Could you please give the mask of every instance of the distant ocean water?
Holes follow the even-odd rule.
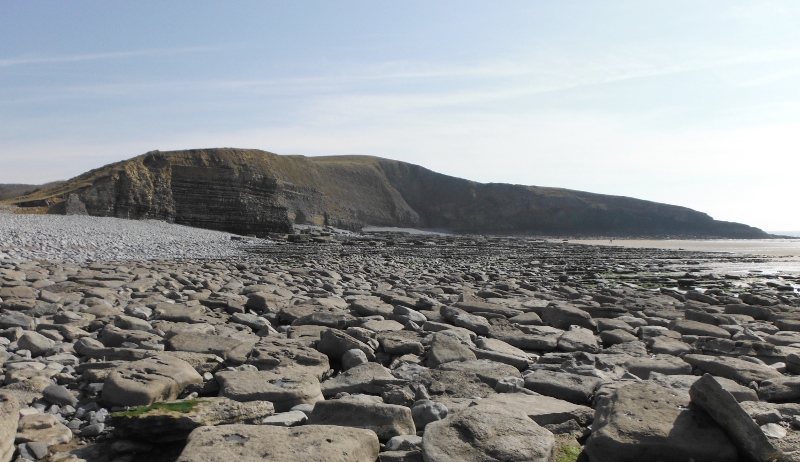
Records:
[[[776,235],[787,236],[800,237],[800,231],[767,231],[768,233]]]
[[[744,255],[749,254],[767,257],[771,261],[762,263],[723,264],[719,265],[721,270],[736,272],[760,271],[766,273],[779,273],[783,272],[800,273],[800,239],[740,239],[678,240],[669,239],[655,240],[617,239],[611,241],[607,239],[577,240],[569,239],[570,243],[641,248],[651,248],[707,252],[721,252]],[[770,232],[776,234],[788,236],[790,232]],[[800,231],[795,233],[800,237]]]

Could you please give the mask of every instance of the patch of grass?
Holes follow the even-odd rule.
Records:
[[[164,410],[181,413],[188,413],[202,401],[194,399],[190,400],[171,402],[161,402],[146,406],[141,406],[127,411],[117,412],[112,414],[112,417],[137,417],[154,410]]]
[[[556,454],[556,462],[576,462],[581,453],[582,448],[570,445],[561,445],[559,449]]]

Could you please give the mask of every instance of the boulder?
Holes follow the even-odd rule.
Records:
[[[758,395],[761,400],[773,402],[795,401],[800,400],[800,377],[796,376],[788,376],[773,379],[769,379],[761,382],[758,391]]]
[[[706,374],[693,384],[690,390],[691,401],[704,410],[722,427],[733,442],[749,459],[761,462],[765,462],[775,459],[781,455],[780,451],[772,445],[759,426],[743,409],[732,395],[723,389],[721,385],[710,374]]]
[[[543,309],[541,317],[545,323],[553,327],[563,330],[568,330],[570,326],[575,325],[589,329],[593,331],[596,330],[596,323],[591,317],[589,313],[571,305],[555,304],[550,304]]]
[[[35,357],[44,355],[50,351],[55,345],[54,341],[34,331],[25,331],[18,341],[19,348],[29,350],[34,358]]]
[[[106,403],[113,406],[144,406],[160,401],[174,400],[190,384],[202,383],[203,379],[191,365],[185,361],[170,355],[163,354],[124,364],[112,371],[105,380],[102,392],[102,400]]]
[[[706,373],[734,380],[742,384],[747,385],[754,381],[759,382],[765,380],[784,377],[781,373],[772,367],[762,365],[736,358],[694,354],[687,354],[682,357],[683,360]]]
[[[440,420],[446,417],[448,413],[448,410],[446,406],[440,403],[426,399],[420,399],[422,400],[415,401],[411,408],[413,420],[417,429],[422,429],[429,423]]]
[[[460,361],[477,360],[475,354],[454,335],[450,335],[447,331],[434,333],[428,353],[428,367],[433,368],[437,367],[442,364],[454,361]]]
[[[557,344],[557,348],[562,351],[570,352],[577,351],[581,351],[591,353],[597,353],[600,349],[594,334],[591,330],[577,326],[573,326],[560,337]]]
[[[573,420],[581,426],[586,426],[591,423],[594,417],[594,410],[587,406],[579,405],[547,396],[522,393],[503,393],[490,396],[479,401],[479,403],[501,407],[511,410],[520,410],[539,425],[548,425],[561,424]],[[473,401],[463,404],[471,405]]]
[[[167,350],[214,354],[221,357],[231,363],[237,365],[245,362],[255,343],[241,340],[230,337],[225,337],[217,335],[199,333],[181,332],[167,340],[165,345]]]
[[[508,462],[515,461],[548,462],[553,460],[555,440],[552,434],[532,420],[521,411],[481,403],[449,414],[445,419],[428,424],[423,435],[422,451],[425,462],[477,462],[487,461]]]
[[[152,405],[111,414],[112,424],[119,437],[158,443],[184,440],[196,427],[234,424],[256,424],[274,413],[274,405],[267,401],[238,402],[222,397],[215,397],[156,403]]]
[[[521,371],[528,369],[531,363],[531,357],[522,350],[511,345],[501,340],[489,338],[480,338],[475,342],[477,347],[472,349],[473,352],[478,359],[485,359],[510,365]]]
[[[316,348],[320,352],[328,356],[332,360],[339,362],[346,352],[352,349],[358,349],[364,352],[369,361],[375,361],[375,355],[373,350],[370,346],[341,331],[334,329],[328,329],[322,332],[321,336]]]
[[[322,382],[321,387],[322,394],[327,397],[333,396],[339,393],[356,393],[379,394],[383,393],[388,385],[402,384],[406,382],[398,379],[392,375],[391,371],[380,364],[374,363],[365,363],[347,370],[335,377]]]
[[[645,461],[684,462],[691,460],[698,462],[737,462],[737,450],[721,428],[705,412],[687,407],[689,402],[683,394],[671,389],[648,383],[632,383],[625,385],[603,388],[598,394],[592,432],[585,445],[585,451],[591,462],[634,462]]]
[[[489,333],[490,327],[488,320],[483,317],[470,314],[460,309],[452,307],[442,306],[440,310],[442,317],[455,325],[469,330],[479,335],[486,335]]]
[[[308,421],[308,425],[332,425],[365,429],[375,432],[381,441],[385,441],[395,436],[402,435],[415,435],[416,429],[411,411],[408,407],[361,399],[347,397],[335,400],[323,401],[316,403]]]
[[[313,404],[324,399],[321,392],[319,380],[314,375],[300,373],[282,374],[277,374],[267,371],[225,371],[217,373],[216,378],[220,385],[219,396],[242,402],[253,401],[269,401],[273,403],[276,412],[284,412],[299,404]]]
[[[692,375],[665,375],[655,372],[651,372],[649,378],[650,381],[663,386],[684,392],[688,398],[689,389],[700,377]],[[735,381],[721,377],[716,377],[715,378],[725,390],[732,394],[738,402],[753,401],[758,401],[759,399],[755,390],[740,384]]]
[[[16,398],[8,392],[0,391],[0,462],[8,462],[11,460],[15,450],[14,442],[19,420],[19,404]]]
[[[652,371],[664,375],[687,375],[692,373],[692,366],[679,358],[668,355],[659,354],[652,357],[634,357],[622,364],[629,372],[643,379],[648,379]]]
[[[201,427],[195,430],[189,435],[186,446],[176,462],[195,462],[266,461],[282,462],[286,461],[299,462],[374,462],[379,455],[380,444],[376,434],[369,430],[338,426],[316,425],[306,425],[295,427],[240,425],[223,425],[212,427]]]
[[[450,362],[440,365],[437,369],[448,371],[461,371],[473,373],[483,381],[493,388],[499,380],[509,377],[514,377],[521,378],[522,376],[518,369],[509,365],[489,360],[484,359],[482,360],[474,360],[455,362]]]
[[[731,337],[731,335],[727,330],[713,325],[691,320],[675,320],[670,327],[671,329],[685,335],[706,336],[727,339]]]
[[[14,440],[16,444],[22,443],[35,442],[42,443],[48,446],[52,446],[67,443],[71,441],[73,437],[72,431],[64,425],[59,423],[55,415],[49,414],[30,414],[19,417],[19,422],[16,431],[16,436]]]
[[[588,403],[598,387],[602,382],[600,378],[569,373],[544,370],[537,370],[525,376],[525,388],[544,395],[582,405]]]
[[[68,389],[63,386],[53,384],[43,390],[43,397],[49,402],[60,406],[64,406],[68,405],[75,406],[78,400]]]
[[[265,337],[257,342],[245,364],[252,364],[260,370],[268,371],[278,374],[283,374],[299,372],[313,375],[321,380],[323,376],[330,368],[328,357],[324,354],[299,342],[278,338]]]

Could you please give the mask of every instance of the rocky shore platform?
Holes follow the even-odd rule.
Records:
[[[0,335],[0,460],[97,461],[489,461],[799,461],[800,457],[800,279],[787,275],[714,273],[711,264],[765,261],[753,256],[579,245],[528,238],[392,234],[349,234],[323,230],[270,241],[194,235],[180,241],[186,253],[128,252],[123,241],[96,242],[90,262],[63,251],[71,238],[5,229],[0,241]]]

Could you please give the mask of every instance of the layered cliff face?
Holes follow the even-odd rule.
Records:
[[[439,174],[415,165],[367,156],[306,157],[302,156],[282,156],[262,151],[225,148],[151,153],[92,171],[68,181],[15,200],[21,206],[48,206],[53,213],[65,208],[59,205],[72,194],[78,197],[90,215],[145,219],[161,219],[185,225],[260,236],[272,232],[289,232],[294,224],[314,224],[356,229],[366,225],[435,228],[458,232],[559,235],[651,236],[756,238],[768,236],[763,231],[741,224],[716,221],[707,215],[690,209],[629,198],[588,193],[562,189],[502,184],[483,184]]]

